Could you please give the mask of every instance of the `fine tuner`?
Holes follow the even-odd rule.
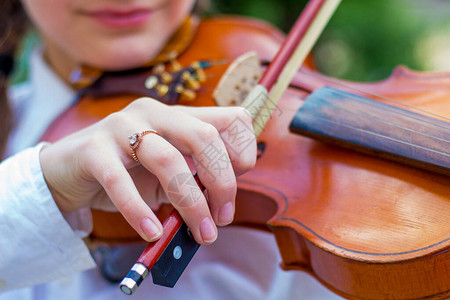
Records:
[[[158,99],[168,104],[175,104],[181,102],[188,102],[193,101],[196,97],[198,90],[202,88],[202,83],[206,82],[206,75],[204,69],[211,67],[214,63],[207,61],[196,61],[185,67],[172,58],[167,64],[158,64],[150,68],[141,68],[129,71],[121,72],[106,72],[89,86],[83,89],[81,93],[86,96],[99,97],[104,97],[113,95],[130,94],[134,94]],[[97,74],[92,74],[92,70],[86,68],[76,74],[76,78],[77,82],[84,82],[83,77],[88,81],[93,79]],[[123,76],[125,72],[127,76]]]
[[[175,59],[171,59],[168,63],[155,65],[151,68],[141,68],[124,72],[104,72],[101,77],[97,74],[96,70],[84,67],[73,74],[72,81],[77,83],[83,89],[82,94],[86,96],[101,97],[124,94],[133,94],[156,98],[168,104],[175,104],[180,102],[192,102],[196,97],[198,91],[202,89],[202,85],[207,79],[205,69],[215,65],[224,64],[224,61],[196,61],[184,67]],[[249,93],[257,83],[261,76],[262,70],[257,53],[252,51],[243,54],[230,63],[225,74],[221,78],[212,96],[217,106],[240,106]],[[84,82],[91,82],[91,86],[83,87]],[[123,73],[127,73],[125,77]]]
[[[149,90],[155,89],[159,97],[164,97],[172,91],[174,91],[172,98],[179,98],[175,100],[188,101],[193,101],[196,97],[196,91],[201,88],[201,83],[205,81],[206,77],[203,70],[202,63],[196,62],[185,68],[182,68],[181,64],[173,58],[169,63],[172,71],[167,71],[165,64],[158,64],[153,69],[153,73],[145,79],[145,88]]]

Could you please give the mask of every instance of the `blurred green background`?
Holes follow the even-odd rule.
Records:
[[[313,51],[314,58],[320,71],[331,76],[358,81],[374,81],[388,77],[396,65],[405,65],[415,70],[450,71],[450,0],[343,0],[321,37]],[[219,13],[247,15],[266,20],[287,32],[295,21],[301,11],[308,1],[304,0],[212,0],[207,14],[215,14]]]

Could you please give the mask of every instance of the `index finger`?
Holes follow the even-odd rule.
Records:
[[[156,176],[170,201],[186,222],[197,242],[204,244],[209,244],[215,241],[217,237],[217,230],[212,219],[206,199],[201,190],[198,186],[184,158],[180,152],[161,136],[157,135],[147,135],[145,139],[142,139],[139,149],[137,150],[137,154],[142,165]]]

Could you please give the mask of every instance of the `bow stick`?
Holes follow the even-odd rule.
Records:
[[[253,127],[256,137],[260,134],[293,77],[302,64],[337,7],[341,0],[310,0],[288,35],[282,46],[256,86],[252,90],[242,104],[251,114]],[[194,240],[178,212],[174,209],[163,223],[163,235],[158,241],[150,243],[129,272],[120,284],[120,289],[126,294],[130,295],[134,292],[151,270],[154,283],[165,286],[173,287],[200,245]],[[196,173],[194,177],[202,192],[204,188]]]

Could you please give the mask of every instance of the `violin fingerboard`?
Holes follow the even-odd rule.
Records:
[[[324,87],[311,94],[296,114],[290,125],[290,131],[336,145],[392,160],[408,165],[450,176],[450,123],[434,118],[380,102],[328,87]]]

